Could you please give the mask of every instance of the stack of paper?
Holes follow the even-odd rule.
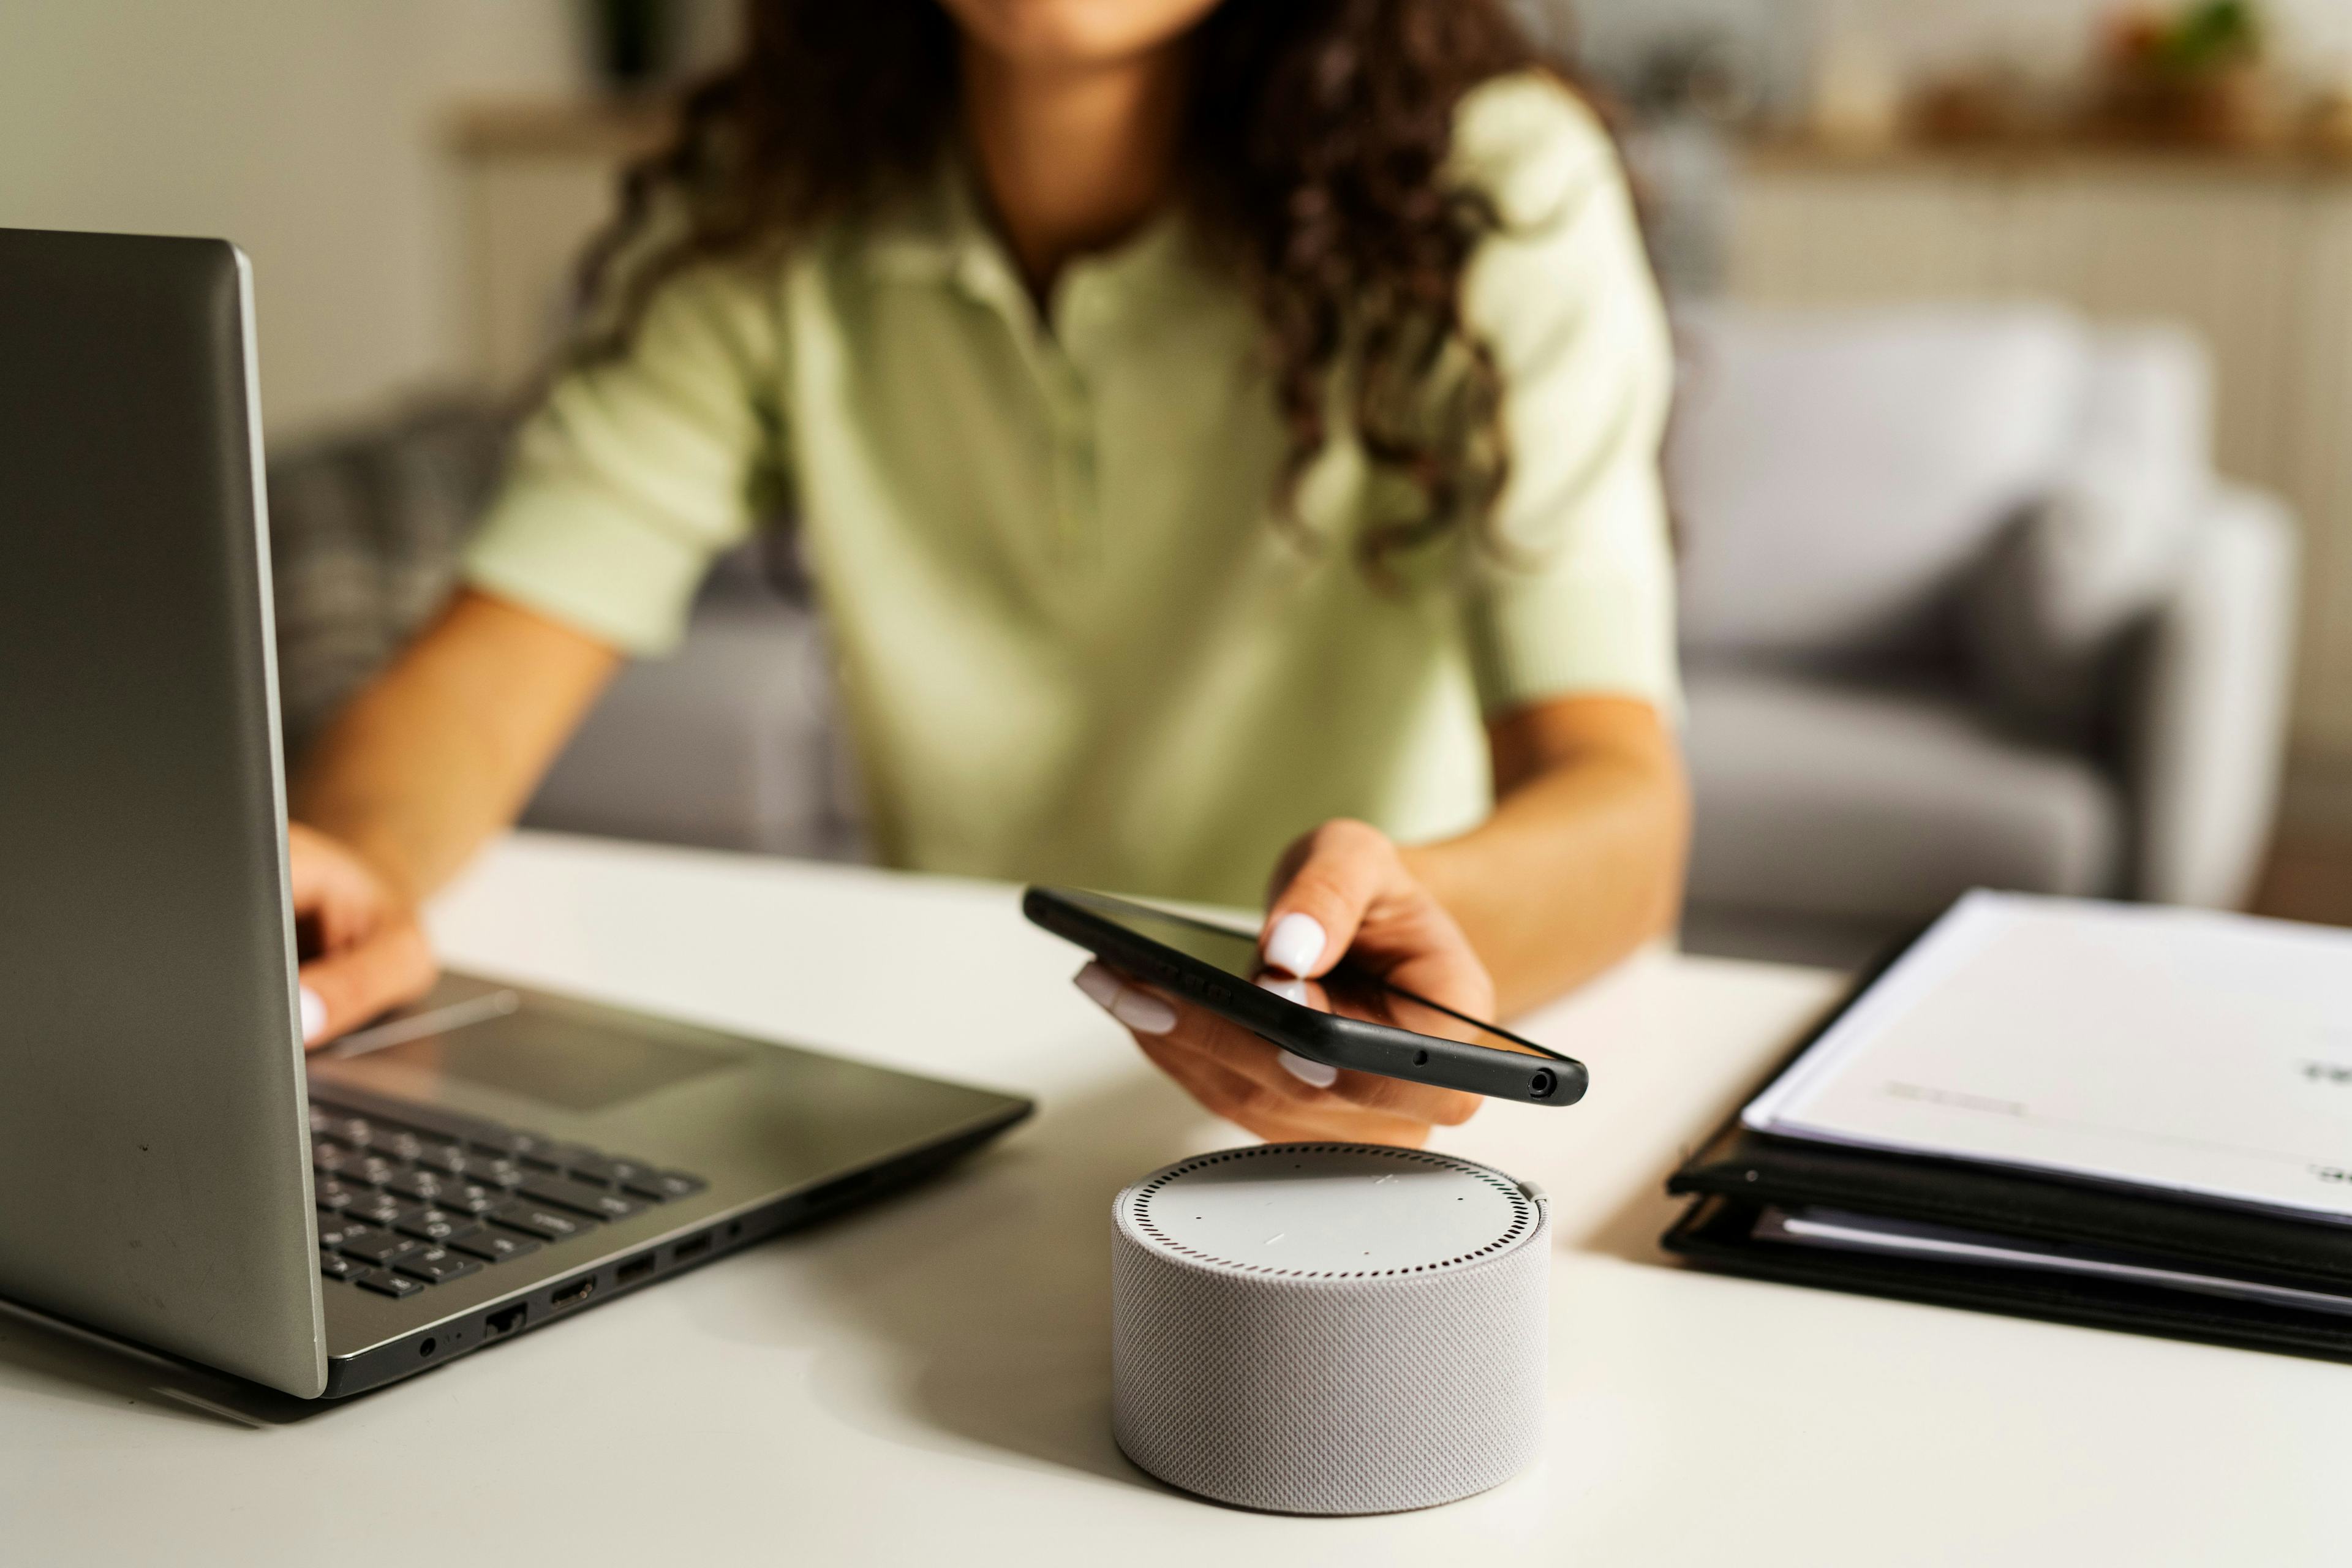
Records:
[[[2352,1360],[2352,932],[2220,913],[1982,892],[1967,895],[1869,985],[1670,1184],[1696,1200],[1665,1243],[1688,1257],[1768,1278]]]
[[[2352,1221],[2352,931],[2203,911],[1978,892],[1966,896],[1742,1115],[1759,1131],[2037,1169]]]

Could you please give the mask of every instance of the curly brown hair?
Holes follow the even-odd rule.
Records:
[[[1191,36],[1189,108],[1180,146],[1180,197],[1212,254],[1231,267],[1256,306],[1287,447],[1276,484],[1277,515],[1291,521],[1297,481],[1329,437],[1327,413],[1336,375],[1346,391],[1352,430],[1371,464],[1406,479],[1420,499],[1408,516],[1375,521],[1356,543],[1369,567],[1382,577],[1393,554],[1486,517],[1507,468],[1498,370],[1460,318],[1461,277],[1473,248],[1501,220],[1484,195],[1444,178],[1456,103],[1477,84],[1529,67],[1568,75],[1538,50],[1500,0],[1224,0]],[[686,95],[673,142],[625,172],[620,215],[585,256],[580,279],[583,306],[603,301],[610,328],[587,340],[589,354],[617,349],[664,281],[697,262],[779,255],[793,237],[909,191],[932,176],[959,116],[958,31],[934,0],[750,0],[746,42],[737,61]]]

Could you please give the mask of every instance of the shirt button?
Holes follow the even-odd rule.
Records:
[[[1076,543],[1093,527],[1096,512],[1096,478],[1092,441],[1080,437],[1057,443],[1053,477],[1055,510],[1058,531],[1065,543]]]

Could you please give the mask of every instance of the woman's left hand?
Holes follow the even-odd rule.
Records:
[[[1289,1053],[1235,1025],[1096,962],[1078,973],[1076,985],[1130,1030],[1143,1052],[1211,1110],[1268,1141],[1348,1141],[1419,1146],[1434,1125],[1458,1124],[1476,1110],[1478,1096],[1328,1067]],[[1474,1018],[1493,1016],[1495,987],[1459,925],[1409,869],[1392,841],[1363,822],[1328,822],[1295,843],[1279,862],[1259,950],[1269,968],[1305,980],[1323,975],[1342,959]]]

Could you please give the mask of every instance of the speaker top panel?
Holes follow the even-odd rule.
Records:
[[[1212,1269],[1298,1279],[1367,1279],[1465,1268],[1505,1251],[1534,1233],[1538,1219],[1535,1196],[1508,1176],[1470,1161],[1428,1152],[1364,1144],[1280,1144],[1225,1151],[1179,1163],[1135,1184],[1118,1205],[1117,1223],[1139,1243]]]

